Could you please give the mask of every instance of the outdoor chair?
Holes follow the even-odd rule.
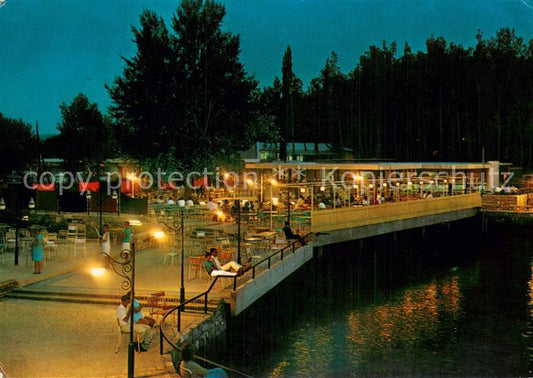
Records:
[[[157,325],[157,316],[165,316],[166,312],[174,307],[173,305],[167,305],[164,300],[165,292],[161,290],[161,292],[152,293],[150,297],[147,300],[147,305],[145,306],[149,308],[149,313],[150,317],[155,319]],[[173,313],[176,315],[176,312]]]
[[[178,257],[179,260],[179,255],[175,246],[171,247],[171,252],[167,253],[164,257],[163,264],[166,264],[167,259],[170,260],[170,264],[173,265],[174,259],[174,257]]]
[[[195,275],[194,278],[198,278],[200,274],[201,270],[202,262],[203,258],[201,257],[189,257],[188,260],[189,264],[188,265],[188,274],[187,278],[189,282],[191,279],[191,272],[194,272]]]
[[[191,370],[181,366],[179,366],[179,374],[181,378],[193,378],[193,374]]]
[[[2,256],[2,264],[5,265],[5,261],[6,245],[6,240],[5,235],[4,233],[0,233],[0,253]]]
[[[115,353],[119,353],[118,352],[122,343],[122,335],[125,334],[129,334],[129,332],[123,332],[120,326],[119,320],[117,318],[116,321],[116,325],[118,333],[118,337],[116,346]],[[138,334],[136,334],[138,351],[140,354],[140,339]]]

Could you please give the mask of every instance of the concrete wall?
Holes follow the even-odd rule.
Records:
[[[313,257],[313,247],[311,243],[305,246],[300,248],[293,254],[286,255],[283,261],[278,262],[268,269],[259,274],[254,280],[248,281],[243,285],[237,288],[237,291],[232,293],[231,308],[232,315],[237,315],[243,311],[248,307],[273,288],[279,283],[307,262]]]
[[[347,229],[332,231],[326,234],[322,234],[316,237],[314,243],[315,247],[366,238],[390,233],[400,231],[454,221],[475,216],[478,212],[478,209],[468,209],[439,214],[419,217],[378,224],[370,225]]]

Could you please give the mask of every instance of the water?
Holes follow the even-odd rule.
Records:
[[[533,227],[490,223],[488,233],[480,234],[479,219],[454,223],[450,229],[444,224],[430,228],[399,233],[395,239],[392,235],[339,245],[327,249],[244,313],[230,320],[227,345],[223,350],[208,352],[217,360],[257,376],[383,376],[398,375],[417,376],[440,375],[473,376],[531,376],[529,364],[533,333],[533,283],[531,262],[533,247]]]

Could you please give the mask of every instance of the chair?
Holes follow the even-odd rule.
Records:
[[[6,239],[4,234],[2,233],[0,233],[0,253],[2,256],[2,264],[5,265],[5,261],[6,243]]]
[[[174,259],[174,257],[178,257],[179,255],[175,247],[172,247],[170,252],[166,254],[165,254],[163,262],[163,264],[166,264],[167,259],[170,260],[170,264],[173,265]]]
[[[6,250],[10,248],[9,247],[11,244],[12,246],[13,251],[15,249],[16,241],[16,235],[15,231],[11,230],[9,230],[6,234],[6,242],[5,240],[6,246]]]
[[[170,305],[166,305],[163,299],[165,295],[165,291],[160,292],[152,293],[150,297],[147,300],[147,305],[145,306],[149,308],[149,313],[150,317],[155,319],[157,324],[157,316],[164,316],[168,310],[172,309],[174,306]]]
[[[129,334],[129,332],[123,332],[120,325],[119,320],[120,319],[116,319],[116,324],[118,332],[118,338],[116,346],[115,353],[118,353],[119,350],[122,342],[122,335],[125,334]],[[137,340],[136,340],[138,348],[138,352],[140,353],[140,339],[139,334],[136,334],[136,336]]]
[[[179,370],[180,370],[179,374],[181,378],[193,378],[193,374],[191,370],[181,366],[181,364],[180,363]]]
[[[203,258],[201,257],[189,257],[188,260],[189,264],[188,269],[188,277],[187,277],[190,282],[191,278],[191,271],[195,272],[195,277],[193,278],[198,278],[201,270],[202,262]]]

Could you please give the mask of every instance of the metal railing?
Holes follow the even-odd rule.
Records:
[[[203,312],[207,314],[208,300],[208,295],[216,283],[219,277],[226,278],[233,278],[230,276],[216,276],[206,291],[188,300],[169,310],[163,317],[159,325],[160,333],[160,355],[163,355],[163,339],[173,348],[181,351],[181,349],[165,335],[163,328],[166,318],[175,311],[178,311],[177,318],[177,330],[180,331],[181,327],[181,312],[185,311],[185,306],[193,302],[202,297],[204,297],[204,307]],[[225,370],[240,376],[252,378],[251,376],[244,373],[220,364],[200,356],[195,355],[194,359],[204,362],[213,366],[219,367]]]
[[[257,262],[251,266],[248,270],[252,272],[252,279],[255,279],[256,271],[257,267],[265,262],[268,262],[267,269],[270,269],[272,264],[272,259],[278,255],[280,255],[280,261],[283,261],[285,253],[290,251],[293,254],[296,250],[296,245],[299,244],[305,243],[308,237],[314,233],[310,232],[302,236],[300,240],[297,239],[266,257]],[[237,277],[235,277],[234,288],[234,292],[236,289]]]

